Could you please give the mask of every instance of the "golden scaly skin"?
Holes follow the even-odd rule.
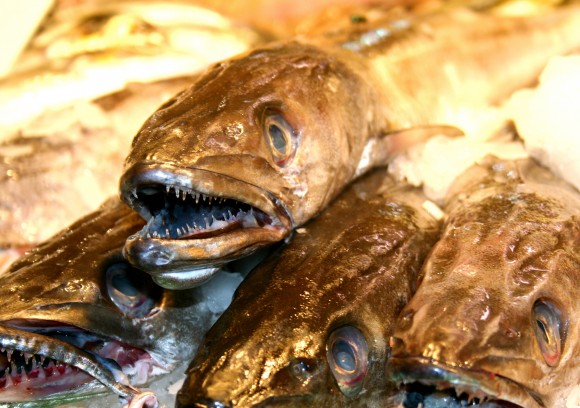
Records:
[[[384,21],[352,22],[351,29],[318,37],[273,44],[212,66],[200,79],[152,115],[135,138],[121,181],[121,198],[148,219],[155,215],[149,226],[126,241],[125,255],[129,262],[151,274],[161,286],[179,288],[195,286],[210,278],[220,264],[247,255],[260,247],[285,239],[293,229],[320,213],[352,179],[375,166],[385,164],[394,153],[435,133],[450,132],[438,125],[462,126],[461,111],[484,108],[504,98],[514,89],[532,82],[549,57],[580,46],[580,9],[575,5],[540,16],[521,18],[502,18],[458,8],[418,16],[397,8]],[[192,213],[195,206],[201,209],[199,216]],[[229,199],[221,208],[214,203]],[[210,206],[204,197],[212,197]],[[214,215],[219,222],[212,226]]]
[[[188,368],[188,377],[178,396],[178,407],[248,407],[263,404],[270,406],[380,406],[397,393],[384,375],[389,339],[396,316],[414,291],[416,275],[424,258],[438,237],[439,223],[421,207],[425,199],[419,190],[406,185],[397,186],[384,169],[379,169],[349,186],[322,214],[294,235],[292,241],[256,268],[240,286],[230,307],[208,333],[198,355]],[[331,371],[327,353],[328,338],[344,327],[360,331],[368,343],[368,353],[362,351],[356,361],[359,373],[342,380],[343,393]],[[361,342],[346,335],[345,339],[353,349],[362,350]],[[364,361],[368,361],[368,369],[363,369]]]
[[[531,160],[511,162],[489,157],[483,164],[474,166],[456,181],[450,193],[447,207],[448,215],[441,240],[434,247],[421,272],[419,289],[402,312],[393,337],[393,349],[388,370],[392,379],[408,383],[419,382],[446,389],[455,387],[457,394],[464,392],[475,397],[510,402],[522,407],[564,407],[567,396],[580,381],[580,194]]]

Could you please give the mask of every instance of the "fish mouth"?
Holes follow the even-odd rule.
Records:
[[[292,223],[291,217],[279,200],[261,188],[243,181],[206,170],[191,168],[180,168],[165,164],[140,164],[128,169],[121,181],[121,195],[123,200],[148,222],[141,231],[129,238],[125,247],[125,255],[130,262],[149,273],[157,273],[182,269],[203,268],[223,263],[249,253],[261,245],[279,241],[290,233]]]
[[[147,351],[77,327],[54,321],[45,321],[30,319],[15,319],[0,323],[0,402],[52,402],[59,405],[68,399],[75,400],[89,397],[103,392],[85,388],[91,383],[98,382],[124,399],[130,400],[140,392],[132,386],[146,383],[155,370],[163,369]]]
[[[426,357],[394,357],[389,358],[386,376],[392,381],[403,385],[408,395],[413,395],[416,405],[410,402],[405,405],[414,408],[420,406],[429,407],[428,399],[429,395],[433,401],[444,400],[451,406],[450,400],[458,406],[476,406],[494,408],[540,408],[545,406],[541,398],[530,390],[518,383],[508,378],[484,370],[463,368],[446,364]]]

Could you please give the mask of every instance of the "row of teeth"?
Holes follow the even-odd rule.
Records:
[[[217,220],[213,214],[211,217],[211,221],[208,217],[204,217],[204,221],[205,225],[199,225],[193,221],[192,224],[186,223],[184,227],[178,228],[180,227],[174,228],[178,236],[182,236],[188,234],[201,231],[206,231],[220,228],[232,222],[239,220],[243,222],[244,227],[257,227],[258,223],[253,213],[253,209],[251,207],[248,213],[241,210],[234,216],[230,210],[227,211],[227,217],[223,220]],[[167,226],[165,230],[165,235],[157,231],[149,232],[149,230],[155,218],[153,216],[149,221],[144,231],[148,231],[145,234],[148,239],[155,238],[164,238],[170,236],[170,230]],[[165,225],[164,220],[161,225]]]
[[[220,197],[216,197],[209,195],[203,194],[191,189],[177,186],[170,185],[166,185],[166,193],[169,194],[172,189],[174,190],[176,197],[185,200],[188,194],[194,199],[196,204],[198,204],[200,200],[209,202],[207,204],[211,204],[212,200],[217,200],[219,205],[220,204],[227,199],[226,198]],[[158,190],[154,188],[151,189],[145,188],[138,191],[141,193],[146,195],[150,195],[157,194]],[[134,198],[138,199],[137,187],[132,190],[132,194]]]
[[[18,376],[18,382],[28,381],[27,371],[31,372],[38,369],[38,374],[36,379],[45,379],[47,376],[47,371],[51,377],[55,376],[68,374],[73,372],[73,368],[69,365],[63,363],[64,369],[63,373],[55,366],[55,360],[45,356],[32,354],[16,350],[0,348],[0,352],[5,353],[9,365],[5,367],[4,372],[0,379],[5,380],[4,387],[8,387],[15,384],[14,379]],[[26,365],[31,365],[30,369],[28,370],[23,366],[18,367],[14,360],[18,357],[19,356],[24,359]],[[48,364],[44,365],[48,359]]]

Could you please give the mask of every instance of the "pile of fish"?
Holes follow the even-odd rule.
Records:
[[[270,43],[214,64],[195,76],[138,86],[137,91],[77,104],[101,107],[105,121],[162,89],[181,90],[151,113],[127,148],[122,174],[113,177],[121,193],[50,238],[6,239],[16,248],[35,245],[1,276],[0,349],[0,406],[56,406],[113,394],[129,408],[175,405],[179,407],[245,408],[254,406],[431,408],[477,406],[485,407],[568,408],[580,405],[580,191],[526,155],[514,128],[495,116],[483,133],[474,118],[507,100],[514,91],[534,83],[551,57],[576,51],[580,45],[580,3],[552,6],[518,17],[490,5],[427,2],[352,11],[332,29],[304,31],[293,39]],[[392,160],[440,136],[465,141],[475,131],[504,146],[518,145],[520,157],[502,157],[501,148],[451,172],[450,185],[436,196],[387,169]],[[28,168],[55,139],[21,139],[4,148],[7,181],[24,179]],[[160,377],[179,376],[168,397],[153,386]],[[0,221],[22,228],[33,213],[16,222],[2,214]],[[92,144],[114,132],[92,134]],[[18,201],[8,215],[26,206]],[[36,119],[34,129],[42,129],[44,121]],[[78,142],[72,141],[64,147],[75,150]]]

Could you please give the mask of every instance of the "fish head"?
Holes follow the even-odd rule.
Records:
[[[126,235],[143,225],[142,219],[116,199],[116,204],[103,206],[101,213],[92,214],[28,254],[3,275],[0,291],[0,401],[14,403],[60,404],[105,393],[107,388],[125,398],[132,398],[136,387],[148,383],[161,374],[167,373],[178,363],[193,356],[196,346],[191,334],[209,325],[209,313],[200,313],[200,296],[195,290],[172,292],[155,285],[149,275],[135,269],[123,259],[121,251]]]
[[[393,388],[385,378],[385,364],[389,349],[388,340],[398,313],[410,298],[421,261],[436,238],[438,229],[435,220],[412,210],[407,204],[377,196],[376,192],[358,191],[355,184],[347,189],[325,212],[297,232],[290,243],[255,269],[238,288],[231,305],[207,334],[198,354],[188,369],[188,377],[178,395],[177,402],[179,407],[315,406],[376,406],[392,396]],[[374,173],[375,178],[385,173]],[[352,211],[364,206],[364,210]]]
[[[256,50],[246,55],[214,65],[189,88],[174,97],[151,116],[134,139],[121,181],[121,194],[124,201],[149,221],[144,229],[127,240],[125,255],[132,264],[149,273],[163,286],[185,287],[201,283],[211,276],[206,269],[251,253],[257,248],[284,239],[292,230],[320,212],[353,176],[365,145],[355,141],[376,130],[370,119],[375,113],[376,98],[361,72],[355,58],[349,63],[317,47],[291,42]]]
[[[578,385],[580,346],[579,298],[580,262],[578,247],[580,236],[580,219],[576,210],[558,204],[555,200],[528,191],[521,185],[519,190],[486,197],[472,196],[468,200],[479,200],[478,209],[472,206],[451,216],[449,227],[433,249],[422,271],[418,290],[401,314],[391,341],[392,354],[387,367],[388,374],[394,381],[411,384],[410,388],[423,393],[423,397],[438,393],[462,403],[477,401],[523,407],[565,406],[566,393]]]
[[[370,388],[387,392],[387,383],[382,384],[384,369],[380,361],[385,361],[386,337],[379,326],[371,326],[353,315],[314,317],[319,311],[293,307],[278,311],[275,304],[261,304],[260,309],[239,316],[234,323],[227,317],[214,325],[194,361],[190,366],[185,386],[179,392],[177,402],[178,407],[196,407],[311,406],[319,402],[333,406],[343,406],[366,394],[370,399]]]

